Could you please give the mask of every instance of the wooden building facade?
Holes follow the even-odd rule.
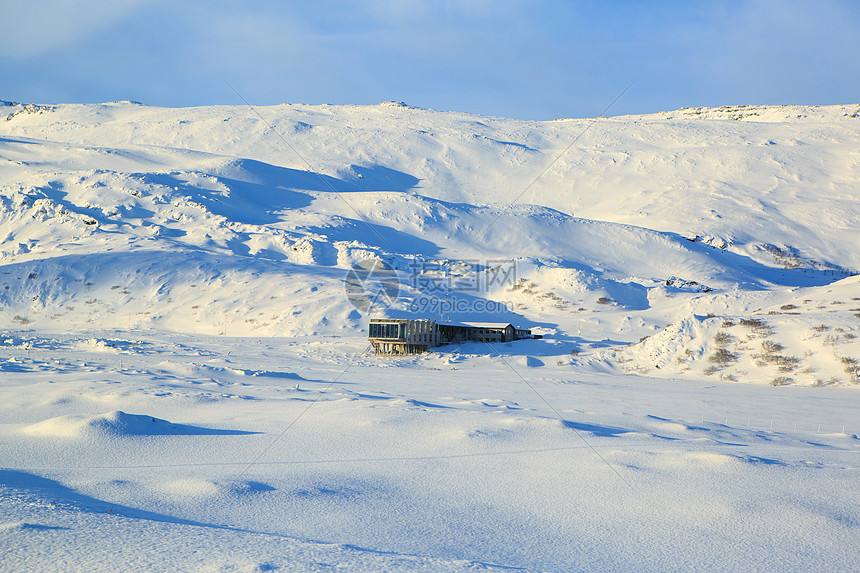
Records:
[[[465,322],[461,323],[440,323],[427,319],[400,319],[372,318],[369,325],[368,338],[376,354],[397,355],[412,354],[425,352],[430,348],[446,344],[456,344],[466,342],[483,342],[487,343],[504,342],[527,338],[540,338],[527,329],[519,329],[508,323]]]
[[[433,320],[419,319],[371,319],[369,326],[368,338],[376,354],[412,354],[425,352],[430,348],[441,344],[438,325]]]

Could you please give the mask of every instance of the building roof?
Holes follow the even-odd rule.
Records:
[[[512,323],[484,322],[450,322],[446,323],[440,323],[440,326],[454,326],[489,329],[504,329],[509,326],[513,327]]]
[[[518,328],[511,323],[507,322],[504,323],[500,322],[438,322],[438,326],[448,326],[472,328],[491,329],[496,329],[501,330],[505,329],[509,326],[517,330],[528,330]],[[433,321],[432,319],[420,318],[404,319],[376,317],[372,317],[369,322],[378,322],[385,323],[415,321]]]

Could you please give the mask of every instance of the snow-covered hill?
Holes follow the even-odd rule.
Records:
[[[796,106],[693,109],[643,116],[545,122],[528,122],[419,109],[392,103],[369,107],[286,105],[266,108],[230,107],[169,109],[123,104],[52,106],[29,111],[20,106],[9,106],[1,134],[77,145],[112,155],[107,161],[91,158],[83,164],[91,169],[133,170],[121,157],[161,163],[161,170],[204,171],[206,159],[189,160],[188,149],[231,158],[250,158],[267,164],[250,167],[257,178],[261,168],[286,186],[322,185],[299,175],[291,181],[269,165],[307,171],[306,159],[317,170],[337,179],[336,190],[342,193],[373,190],[411,192],[446,201],[477,205],[510,203],[547,167],[551,167],[519,200],[591,219],[625,223],[709,239],[716,244],[749,250],[762,243],[797,249],[800,255],[822,262],[860,268],[857,252],[836,245],[856,241],[856,206],[852,196],[858,180],[858,105],[819,107]],[[342,204],[346,216],[354,215]]]
[[[0,315],[7,325],[54,331],[96,327],[135,329],[152,327],[191,333],[278,336],[362,333],[367,319],[344,296],[343,279],[351,266],[366,258],[382,259],[398,270],[402,294],[387,314],[502,321],[539,325],[559,343],[559,352],[602,347],[604,339],[630,344],[701,313],[736,321],[770,311],[769,323],[793,323],[791,336],[822,323],[847,335],[835,360],[860,354],[854,336],[859,291],[851,278],[860,268],[860,197],[860,105],[699,108],[644,116],[529,122],[419,109],[392,102],[371,106],[222,107],[166,109],[122,102],[99,105],[5,105],[0,114],[0,237]],[[807,312],[798,304],[789,322],[773,304],[829,298],[821,293],[847,279],[833,313]],[[656,369],[650,354],[676,356],[691,349],[665,334],[648,342],[669,346],[634,353],[638,369]],[[486,289],[455,288],[439,293],[439,274],[476,286],[498,265],[506,265],[502,282]],[[797,384],[848,378],[813,361],[798,363]],[[710,370],[711,343],[704,341],[672,375]],[[756,381],[774,381],[773,368],[752,368],[726,373],[721,374]],[[464,301],[452,314],[436,302],[453,299]],[[601,351],[580,360],[613,360],[616,354]],[[489,299],[503,312],[487,312]]]

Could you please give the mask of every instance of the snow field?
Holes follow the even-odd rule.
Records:
[[[856,469],[857,431],[852,388],[829,389],[828,417],[849,426],[848,432],[810,429],[822,412],[808,410],[809,399],[822,400],[821,389],[797,387],[774,402],[773,388],[674,381],[669,395],[660,379],[587,375],[565,380],[561,367],[517,368],[567,420],[563,425],[525,384],[499,364],[475,358],[449,365],[450,356],[428,356],[380,364],[363,355],[341,374],[351,356],[310,349],[300,341],[179,337],[152,333],[129,345],[122,371],[115,367],[117,355],[90,344],[46,338],[32,344],[43,352],[52,346],[74,349],[56,354],[61,363],[21,362],[27,392],[6,392],[3,457],[14,461],[4,479],[6,494],[30,496],[6,519],[31,524],[32,528],[11,527],[19,542],[39,547],[68,530],[41,530],[48,527],[98,527],[104,519],[136,519],[165,526],[148,532],[155,544],[171,539],[175,527],[204,523],[203,545],[232,531],[265,533],[256,559],[288,568],[290,538],[325,541],[340,539],[366,549],[519,566],[540,570],[605,567],[657,570],[672,566],[728,568],[755,566],[746,556],[766,551],[769,565],[792,568],[821,562],[848,567],[853,551],[837,541],[849,537],[857,493],[847,485]],[[775,430],[763,426],[762,413],[777,421]],[[313,400],[317,400],[282,436],[282,432]],[[717,412],[734,420],[727,425],[713,419]],[[710,414],[699,423],[691,407]],[[222,567],[238,559],[215,555]],[[359,570],[360,558],[348,557],[349,565]],[[297,372],[276,369],[286,360]],[[664,415],[670,411],[691,413],[683,418]],[[441,561],[438,568],[460,567]]]

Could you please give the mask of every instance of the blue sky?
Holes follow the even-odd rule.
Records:
[[[857,103],[860,96],[860,2],[769,0],[743,2],[647,1],[380,0],[291,2],[222,0],[182,2],[159,0],[4,1],[0,5],[0,99],[38,103],[95,102],[130,99],[153,105],[180,106],[242,103],[224,82],[228,82],[253,104],[301,103],[372,104],[392,99],[421,107],[530,119],[597,116],[630,82],[636,82],[607,115],[653,112],[683,107],[740,104],[812,104]]]

